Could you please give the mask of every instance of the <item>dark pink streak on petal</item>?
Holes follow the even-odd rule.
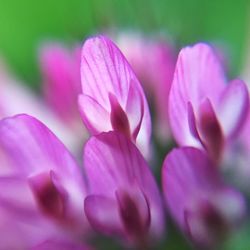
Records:
[[[116,97],[116,96],[111,93],[109,93],[109,98],[111,107],[111,111],[110,116],[112,126],[114,131],[116,131],[120,132],[129,138],[131,138],[131,135],[129,121],[127,115],[124,110],[123,110]]]
[[[116,192],[116,196],[118,203],[120,216],[123,223],[123,225],[128,234],[138,240],[139,239],[143,239],[146,235],[148,231],[150,224],[151,218],[149,205],[145,195],[141,194],[142,195],[138,197],[134,197],[129,193],[124,190],[120,189],[119,188]]]
[[[36,200],[37,200],[38,205],[42,212],[57,219],[63,218],[64,214],[64,209],[65,209],[64,205],[65,198],[62,193],[58,190],[56,186],[53,182],[52,178],[50,174],[45,172],[31,177],[29,178],[29,182],[34,195]]]
[[[214,161],[214,162],[218,163],[221,157],[224,145],[224,136],[220,125],[217,119],[216,115],[209,99],[205,99],[201,104],[199,108],[199,131],[201,139],[207,150],[210,156]]]

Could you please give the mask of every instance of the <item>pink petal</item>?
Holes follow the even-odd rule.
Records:
[[[18,171],[25,176],[28,176],[34,173],[38,172],[54,170],[61,176],[65,178],[73,178],[80,186],[84,186],[81,176],[80,170],[72,156],[64,146],[46,126],[31,116],[25,115],[19,115],[14,117],[5,119],[0,122],[0,145],[6,155],[11,159],[13,167]]]
[[[62,219],[65,215],[65,211],[66,207],[65,206],[67,193],[63,190],[63,191],[58,188],[52,177],[52,173],[47,172],[43,172],[31,177],[29,177],[29,183],[34,195],[40,210],[47,215],[58,219]]]
[[[166,202],[171,214],[181,229],[191,237],[196,243],[204,245],[211,245],[218,243],[221,239],[219,233],[227,233],[227,230],[236,225],[243,216],[245,209],[245,203],[242,195],[236,191],[226,186],[219,177],[219,173],[203,151],[190,147],[182,147],[184,148],[175,149],[169,153],[164,162],[162,173],[162,183]]]
[[[106,197],[107,196],[97,195],[90,195],[88,196],[87,196],[84,202],[84,207],[86,215],[92,227],[96,230],[109,235],[115,234],[117,235],[121,235],[123,231],[123,228],[119,213],[118,212],[118,208],[117,203],[114,199]]]
[[[113,130],[119,132],[124,133],[122,134],[126,135],[129,139],[131,134],[130,131],[130,127],[129,123],[128,118],[125,112],[120,105],[116,98],[113,94],[109,93],[109,97],[111,108],[110,118]]]
[[[108,93],[114,94],[120,102],[121,106],[125,105],[127,98],[127,94],[129,90],[130,82],[133,79],[135,79],[136,84],[140,85],[139,84],[133,72],[128,63],[117,47],[107,38],[103,36],[99,36],[90,39],[86,41],[83,47],[82,54],[82,64],[81,68],[82,86],[83,93],[92,97],[98,101],[102,106],[108,110],[109,106]]]
[[[129,236],[133,237],[140,237],[138,238],[144,237],[147,233],[150,226],[151,219],[150,210],[149,204],[146,197],[140,190],[136,191],[132,194],[127,192],[128,191],[119,188],[116,192],[116,196],[118,203],[120,216],[123,223],[124,228]],[[132,239],[135,240],[137,239]]]
[[[128,107],[129,116],[127,113],[131,129],[132,128],[141,127],[138,135],[145,144],[148,143],[151,133],[151,127],[150,116],[146,100],[142,89],[135,75],[127,61],[118,48],[107,38],[103,36],[99,36],[90,39],[85,42],[82,52],[82,63],[81,70],[82,88],[83,94],[91,97],[92,98],[109,113],[111,112],[111,106],[109,98],[110,94],[114,95],[122,109],[126,112]],[[96,124],[94,124],[87,112],[82,113],[83,119],[88,126],[89,127],[95,128]],[[104,128],[100,131],[106,131],[106,124],[110,124],[110,116],[108,120],[103,120]],[[128,105],[130,102],[136,104],[133,111]],[[143,118],[136,119],[133,118],[138,116],[138,110],[140,111],[139,115],[143,116]],[[132,96],[131,92],[131,88],[135,89],[133,93],[140,93]],[[133,100],[133,98],[141,98],[138,100]],[[136,120],[139,124],[133,124]],[[147,149],[148,145],[142,145]],[[100,126],[99,124],[98,129],[99,131]]]
[[[97,101],[90,96],[84,95],[79,95],[78,101],[82,119],[83,119],[85,125],[89,131],[93,134],[97,134],[101,132],[107,132],[113,129],[110,121],[109,114]]]
[[[184,211],[191,206],[193,201],[194,203],[198,196],[199,197],[200,193],[204,193],[211,192],[217,189],[220,184],[216,170],[208,159],[205,153],[197,149],[189,147],[185,147],[183,148],[175,149],[170,152],[165,159],[163,164],[162,175],[162,182],[165,198],[166,201],[172,215],[177,222],[181,228],[185,228]]]
[[[210,156],[214,161],[214,162],[218,163],[222,156],[222,154],[224,147],[224,137],[222,129],[219,123],[211,103],[209,99],[204,99],[206,100],[202,101],[199,107],[199,113],[198,128],[200,136],[201,141],[204,146],[208,152]]]
[[[189,102],[188,101],[187,106],[188,122],[189,128],[192,135],[192,136],[202,143],[202,141],[199,134],[197,126],[199,124],[195,124],[197,123],[193,108],[192,104]]]
[[[26,180],[21,177],[15,176],[10,177],[0,177],[0,221],[1,241],[1,245],[2,249],[27,249],[34,244],[49,237],[58,235],[62,232],[57,228],[55,231],[55,226],[43,218],[37,209],[36,203],[32,193]]]
[[[149,153],[150,148],[149,147],[150,141],[150,137],[148,136],[151,132],[151,124],[148,109],[144,114],[144,108],[147,107],[146,103],[144,106],[143,102],[145,103],[145,97],[141,95],[141,94],[138,88],[136,88],[134,84],[131,84],[129,89],[127,102],[126,107],[126,112],[129,118],[131,130],[132,132],[132,137],[136,142],[139,147],[146,157]]]
[[[24,86],[25,84],[16,81],[12,76],[5,72],[4,76],[0,75],[0,84],[1,88],[0,97],[0,118],[4,118],[6,117],[24,113],[35,117],[43,122],[71,149],[75,149],[79,142],[79,136],[75,136],[75,134],[64,124],[56,117],[54,113],[45,106],[41,99]]]
[[[11,213],[15,215],[15,217],[21,218],[25,218],[26,222],[40,216],[36,209],[36,203],[33,196],[32,192],[29,187],[28,182],[23,178],[19,176],[10,176],[8,177],[0,177],[0,205],[1,207],[6,209]]]
[[[84,220],[83,207],[82,203],[87,191],[81,171],[74,159],[64,146],[46,126],[34,118],[27,115],[21,115],[11,118],[6,118],[0,122],[0,146],[3,150],[5,155],[10,159],[14,172],[26,179],[30,177],[30,178],[42,173],[51,173],[51,178],[50,187],[57,187],[54,189],[58,190],[62,186],[68,194],[67,203],[67,212],[64,218],[70,221],[70,225],[75,229],[83,230],[87,225]]]
[[[200,43],[192,47],[187,47],[181,50],[179,54],[172,84],[169,95],[169,116],[171,128],[175,138],[180,145],[200,146],[200,145],[190,132],[189,127],[187,110],[188,102],[192,103],[195,113],[200,102],[206,97],[210,99],[213,104],[217,104],[219,97],[218,93],[220,93],[226,88],[223,70],[218,59],[212,49],[208,45]]]
[[[222,126],[224,134],[229,138],[234,137],[239,133],[246,120],[249,107],[249,96],[247,88],[244,82],[240,80],[236,79],[231,82],[223,93],[217,114],[220,122]]]
[[[151,211],[151,231],[158,235],[163,231],[164,225],[164,217],[162,211],[161,197],[155,181],[146,162],[134,144],[122,135],[116,132],[108,132],[93,137],[86,143],[84,151],[84,164],[90,189],[90,193],[94,194],[103,195],[115,198],[115,193],[118,187],[133,192],[134,189],[139,187],[145,195],[147,197]]]
[[[91,248],[88,246],[82,243],[76,242],[69,240],[63,239],[53,239],[47,240],[31,248],[31,250],[53,250],[57,249],[64,250],[93,250],[93,248]]]
[[[76,53],[74,54],[59,44],[48,44],[41,49],[40,54],[41,67],[43,75],[44,81],[44,86],[43,86],[45,94],[47,100],[54,110],[56,112],[60,115],[62,119],[69,123],[78,119],[77,96],[80,92],[81,89],[80,84],[80,53]]]
[[[149,37],[145,37],[137,33],[126,33],[118,35],[118,44],[128,60],[141,83],[146,94],[148,100],[151,101],[155,110],[156,134],[159,138],[158,139],[164,143],[169,139],[170,134],[168,116],[168,97],[174,71],[175,63],[175,58],[172,46],[167,41],[158,38],[154,39],[150,39]]]

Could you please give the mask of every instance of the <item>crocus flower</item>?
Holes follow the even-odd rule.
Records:
[[[222,242],[225,235],[236,226],[243,217],[245,212],[245,205],[244,200],[241,194],[232,188],[225,185],[218,174],[217,168],[212,163],[205,152],[195,148],[189,147],[186,147],[172,150],[167,156],[164,162],[162,172],[162,183],[167,206],[172,216],[183,232],[197,245],[202,249],[218,249],[218,244]]]
[[[79,99],[79,105],[83,120],[88,130],[94,135],[99,133],[113,130],[121,132],[137,144],[146,157],[149,153],[149,146],[151,131],[151,122],[148,107],[142,88],[129,64],[119,49],[107,38],[103,36],[98,36],[87,40],[84,45],[82,51],[81,77],[82,85],[82,94]]]
[[[50,240],[57,239],[74,240],[78,242],[88,230],[88,224],[84,216],[83,203],[87,191],[83,177],[80,169],[70,153],[49,129],[44,125],[33,117],[26,115],[20,115],[12,118],[7,118],[0,121],[0,148],[9,163],[11,170],[8,174],[0,177],[0,209],[4,211],[9,217],[15,231],[19,230],[21,234],[25,236],[20,239],[25,249],[45,240]],[[6,243],[10,244],[8,249],[14,249],[21,242],[14,239]],[[1,245],[5,239],[1,237]]]
[[[160,142],[165,143],[170,139],[170,132],[168,116],[168,100],[169,90],[172,82],[175,64],[175,58],[172,46],[163,39],[156,38],[154,39],[135,33],[126,33],[124,32],[118,36],[117,41],[118,45],[128,60],[140,81],[141,82],[148,99],[151,103],[152,109],[155,114],[155,134]]]
[[[93,228],[107,235],[118,235],[128,242],[135,245],[144,246],[150,238],[153,239],[161,236],[164,229],[164,216],[160,194],[153,176],[146,162],[139,151],[134,144],[123,135],[115,131],[112,131],[94,136],[86,143],[84,151],[84,164],[89,186],[89,194],[86,198],[84,204],[86,216]]]
[[[249,104],[249,98],[247,89],[244,83],[238,79],[234,80],[227,84],[222,67],[212,48],[205,44],[200,43],[193,46],[182,49],[178,57],[173,81],[169,95],[169,117],[172,130],[174,136],[179,145],[185,146],[193,146],[207,150],[210,156],[215,162],[219,162],[222,156],[223,151],[227,143],[235,139],[246,119],[246,115]]]

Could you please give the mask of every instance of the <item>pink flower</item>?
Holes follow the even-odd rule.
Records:
[[[24,245],[24,249],[47,240],[56,238],[76,241],[86,233],[89,227],[84,215],[83,205],[83,201],[86,196],[87,191],[83,176],[79,167],[69,152],[64,146],[47,127],[37,120],[27,115],[21,115],[11,118],[7,118],[0,121],[0,148],[4,155],[8,161],[10,168],[9,174],[0,177],[0,208],[6,216],[10,226],[9,233],[13,231],[20,239],[6,242],[6,249],[12,249],[19,245]],[[6,239],[1,237],[1,245]],[[19,237],[18,229],[23,237]]]
[[[217,244],[221,243],[224,237],[243,217],[245,213],[245,202],[241,194],[230,187],[226,186],[220,178],[217,169],[208,158],[204,152],[198,149],[190,147],[182,147],[184,148],[175,149],[170,152],[165,159],[162,171],[162,182],[166,204],[172,216],[182,231],[196,244],[203,249],[218,249]]]
[[[172,82],[175,64],[176,61],[172,47],[163,39],[154,39],[135,33],[122,33],[117,39],[118,44],[124,54],[131,65],[137,76],[142,84],[148,100],[153,102],[151,104],[156,117],[154,130],[158,138],[162,143],[166,143],[170,138],[170,132],[168,116],[168,98],[170,87]]]
[[[146,162],[135,145],[122,134],[115,132],[108,132],[93,137],[86,143],[84,151],[84,164],[90,190],[90,194],[85,198],[85,212],[88,219],[93,228],[107,235],[117,235],[133,244],[141,246],[151,239],[160,237],[164,230],[164,215],[162,207],[161,196],[153,176]]]
[[[209,154],[212,159],[216,162],[220,161],[225,146],[237,136],[245,121],[249,103],[249,98],[247,89],[244,83],[240,80],[236,79],[227,84],[221,65],[212,48],[205,44],[200,43],[192,47],[187,47],[181,50],[177,62],[172,85],[169,95],[169,118],[173,134],[177,142],[182,146],[187,145],[205,149]]]
[[[77,151],[79,144],[79,134],[75,135],[75,131],[71,128],[57,116],[56,116],[54,112],[45,105],[44,100],[40,97],[35,95],[31,90],[24,86],[25,84],[18,81],[8,70],[5,64],[0,62],[0,119],[6,117],[24,113],[35,117],[45,123],[72,151]],[[81,126],[83,131],[83,126]],[[81,133],[84,134],[84,132]]]
[[[59,44],[48,44],[41,48],[39,58],[40,56],[40,62],[43,80],[43,89],[45,96],[46,100],[50,106],[60,118],[70,126],[77,125],[74,123],[79,123],[80,118],[78,110],[77,98],[81,91],[80,68],[80,61],[81,57],[80,48],[76,47],[73,51],[68,50]]]
[[[99,133],[113,130],[121,132],[132,140],[142,151],[146,157],[149,153],[149,147],[151,132],[151,122],[147,102],[140,84],[137,79],[129,64],[118,48],[107,38],[103,36],[98,36],[87,40],[84,45],[82,51],[81,79],[82,79],[82,94],[79,99],[79,105],[83,120],[88,130],[94,135]]]

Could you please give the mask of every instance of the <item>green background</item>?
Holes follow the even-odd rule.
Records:
[[[19,77],[29,84],[38,87],[39,77],[37,63],[37,51],[40,44],[45,41],[50,40],[62,40],[66,43],[73,43],[77,41],[82,41],[86,36],[107,30],[109,28],[124,28],[129,29],[133,28],[147,32],[160,32],[167,33],[179,47],[199,41],[208,41],[215,42],[223,47],[228,54],[230,70],[233,75],[238,74],[242,65],[242,57],[246,46],[247,22],[247,16],[249,1],[245,0],[209,0],[205,1],[199,0],[98,0],[45,0],[41,1],[27,0],[0,0],[0,52],[11,66]]]

